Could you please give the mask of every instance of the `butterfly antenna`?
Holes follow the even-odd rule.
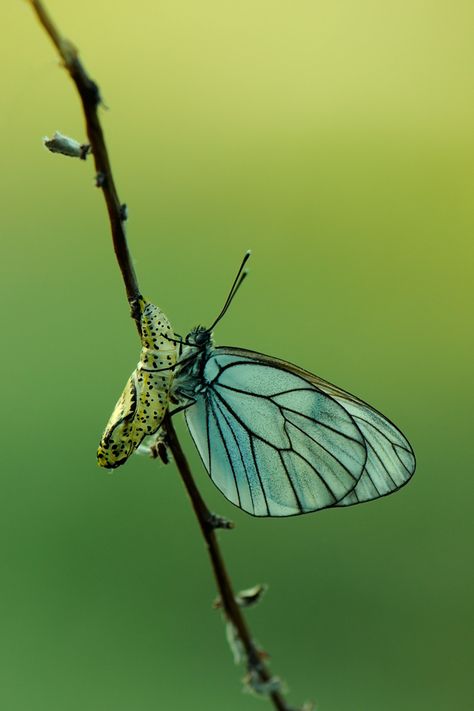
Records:
[[[229,293],[224,305],[219,314],[207,331],[212,331],[220,320],[222,319],[229,307],[232,301],[244,280],[247,277],[248,273],[244,268],[251,254],[249,249],[245,254]]]

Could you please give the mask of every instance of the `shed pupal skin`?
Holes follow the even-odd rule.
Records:
[[[159,429],[170,403],[170,394],[177,358],[177,350],[174,333],[169,321],[160,308],[140,297],[138,303],[140,318],[142,348],[137,366],[131,375],[112,413],[100,442],[97,455],[98,464],[104,468],[113,469],[125,463],[129,457],[139,446],[144,438],[155,434]]]

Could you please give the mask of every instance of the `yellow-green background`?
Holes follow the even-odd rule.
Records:
[[[179,428],[203,492],[213,509],[234,519],[237,530],[220,535],[236,587],[269,582],[265,603],[248,615],[257,639],[271,655],[272,668],[288,682],[292,704],[313,698],[319,711],[467,711],[472,708],[472,443],[472,248],[474,221],[474,7],[470,1],[425,2],[225,0],[50,2],[49,7],[65,33],[77,42],[110,110],[101,113],[121,196],[129,205],[128,233],[143,291],[164,309],[179,333],[214,319],[245,249],[253,248],[251,275],[216,334],[218,343],[244,346],[289,359],[359,394],[393,418],[409,436],[417,453],[418,470],[411,484],[398,494],[367,505],[286,520],[255,520],[231,507],[211,484],[181,423]],[[6,711],[64,711],[245,710],[265,706],[240,692],[241,669],[234,668],[219,615],[210,608],[215,591],[203,544],[176,471],[137,457],[111,476],[95,466],[96,444],[121,388],[137,360],[138,346],[113,254],[102,196],[93,186],[93,166],[46,153],[40,139],[57,129],[83,140],[83,121],[73,87],[26,2],[1,0],[1,170],[0,174],[2,357],[0,520],[0,708]]]

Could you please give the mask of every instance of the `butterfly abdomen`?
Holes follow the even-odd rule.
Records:
[[[118,401],[106,427],[100,443],[97,456],[99,465],[108,468],[115,468],[124,463],[140,444],[144,438],[157,432],[168,409],[170,393],[177,356],[174,334],[168,319],[158,307],[141,299],[139,304],[141,313],[141,335],[142,347],[138,364],[129,379]]]

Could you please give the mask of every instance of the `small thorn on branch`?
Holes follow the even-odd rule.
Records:
[[[88,154],[92,152],[90,144],[80,143],[74,139],[56,131],[52,138],[45,136],[43,139],[44,146],[52,153],[58,153],[69,157],[73,157],[85,160]]]

